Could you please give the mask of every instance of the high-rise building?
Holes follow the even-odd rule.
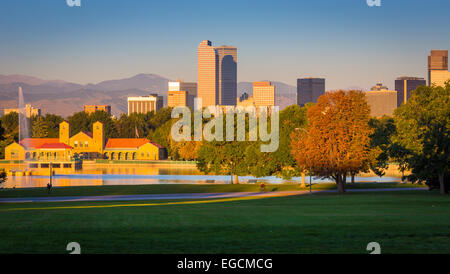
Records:
[[[431,50],[430,54],[428,57],[428,69],[431,70],[448,70],[448,50]]]
[[[95,113],[93,112],[100,111],[104,111],[111,115],[111,106],[109,105],[84,105],[84,112],[86,112],[88,114]]]
[[[371,115],[376,117],[380,117],[384,115],[393,116],[394,111],[397,107],[397,91],[392,90],[388,90],[387,87],[382,85],[382,83],[378,83],[373,87],[372,87],[370,91],[364,92],[371,111]]]
[[[395,80],[395,89],[397,93],[397,107],[404,103],[409,99],[411,95],[411,91],[415,90],[417,87],[421,86],[426,85],[426,81],[424,78],[412,77],[402,76],[404,77],[400,77]]]
[[[181,95],[180,91],[184,91],[186,94],[186,101],[184,106],[187,106],[193,109],[194,107],[194,100],[197,96],[197,83],[178,81],[172,81],[168,83],[168,107],[172,106],[173,108],[173,105],[169,104],[169,97],[171,93],[173,97],[174,96],[178,96],[178,99],[174,99],[176,100],[180,100],[179,96],[181,96]]]
[[[267,81],[263,81],[259,82],[253,82],[253,96],[255,103],[256,106],[275,106],[275,86],[272,85],[271,82]]]
[[[163,107],[163,97],[156,94],[152,94],[148,96],[130,97],[127,98],[128,104],[128,115],[132,113],[141,113],[145,114],[149,112],[155,112],[157,111]]]
[[[198,82],[197,97],[202,99],[202,106],[228,105],[236,105],[237,93],[237,47],[227,46],[213,47],[211,41],[205,40],[200,43],[198,50]]]
[[[202,106],[214,106],[219,103],[217,89],[218,91],[218,58],[217,53],[215,49],[212,45],[211,41],[205,40],[200,43],[198,50],[198,89],[197,94],[198,98],[202,99]]]
[[[303,107],[306,103],[311,102],[316,103],[319,97],[325,93],[325,78],[303,78],[301,79],[297,79],[297,104]]]
[[[218,88],[217,93],[218,101],[217,105],[236,105],[237,91],[237,48],[230,46],[220,46],[215,48],[217,53],[218,59]]]
[[[187,105],[187,92],[182,90],[178,91],[169,90],[168,93],[167,101],[168,103],[168,107],[179,107],[177,106],[186,107]]]
[[[432,50],[428,58],[428,85],[444,86],[446,81],[450,80],[450,73],[448,70],[448,50]]]

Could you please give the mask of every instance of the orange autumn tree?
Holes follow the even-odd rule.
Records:
[[[368,123],[370,118],[369,114],[370,110],[364,95],[361,91],[341,91],[328,92],[318,98],[317,104],[309,108],[307,114],[308,122],[308,126],[307,130],[297,130],[292,133],[291,152],[297,162],[298,166],[306,170],[310,169],[313,175],[325,178],[332,178],[336,182],[339,193],[345,193],[346,176],[366,170],[370,157],[370,134],[373,132]]]
[[[180,142],[175,142],[175,146],[178,151],[178,153],[180,158],[186,160],[196,160],[198,157],[198,150],[201,146],[201,142],[197,141],[182,141]]]

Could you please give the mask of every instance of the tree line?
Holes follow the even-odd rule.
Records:
[[[145,114],[122,115],[118,118],[114,118],[102,111],[89,114],[80,111],[66,118],[71,126],[71,134],[83,131],[91,131],[93,122],[100,121],[104,124],[106,138],[148,138],[166,148],[170,159],[177,160],[196,160],[199,171],[232,176],[237,184],[239,176],[251,175],[258,177],[273,175],[286,178],[308,174],[314,176],[334,179],[340,193],[346,192],[347,177],[354,184],[354,177],[361,172],[372,171],[379,176],[383,176],[390,163],[397,163],[401,172],[409,171],[409,175],[402,178],[414,182],[426,183],[430,188],[439,188],[443,194],[449,191],[449,169],[450,81],[443,87],[433,87],[422,86],[413,91],[409,100],[397,109],[392,117],[385,116],[380,118],[370,117],[370,108],[363,92],[355,90],[328,92],[321,96],[316,104],[308,104],[303,107],[292,105],[281,111],[279,118],[279,149],[272,153],[264,153],[260,151],[261,141],[253,142],[184,141],[176,142],[171,138],[171,127],[178,120],[171,118],[171,108],[164,108],[158,111]],[[59,124],[64,118],[53,114],[47,114],[41,117],[31,117],[29,125],[33,138],[58,137]],[[0,118],[0,157],[4,157],[4,147],[18,138],[18,120],[17,113],[11,113]]]

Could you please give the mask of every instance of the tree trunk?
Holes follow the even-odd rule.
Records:
[[[339,173],[336,177],[336,182],[338,190],[338,192],[342,194],[343,193],[345,193],[345,181],[344,183],[343,178]]]
[[[353,172],[351,175],[351,184],[355,184],[355,175]]]
[[[342,186],[344,194],[346,191],[346,180],[347,179],[343,180],[343,186]]]
[[[230,176],[231,180],[230,181],[232,185],[233,183],[233,175],[231,174]]]
[[[306,173],[304,170],[301,174],[302,178],[301,183],[301,187],[304,188],[306,187],[306,182],[305,184],[306,177]]]
[[[443,172],[439,174],[440,191],[440,194],[445,195],[446,193],[444,181],[444,174]]]
[[[239,184],[238,175],[234,175],[235,177],[235,184]]]

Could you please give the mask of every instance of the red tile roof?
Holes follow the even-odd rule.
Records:
[[[39,147],[37,148],[39,149],[72,149],[72,147],[63,143],[46,143]]]
[[[150,143],[159,148],[163,148],[163,146],[162,146],[157,143],[150,141]]]
[[[21,139],[20,144],[26,148],[36,148],[42,146],[43,144],[50,143],[58,143],[60,139],[56,138],[26,138],[22,140]]]
[[[162,148],[160,145],[153,142],[145,138],[109,138],[108,140],[105,148],[138,148],[143,145],[150,143],[158,147],[158,148]]]

